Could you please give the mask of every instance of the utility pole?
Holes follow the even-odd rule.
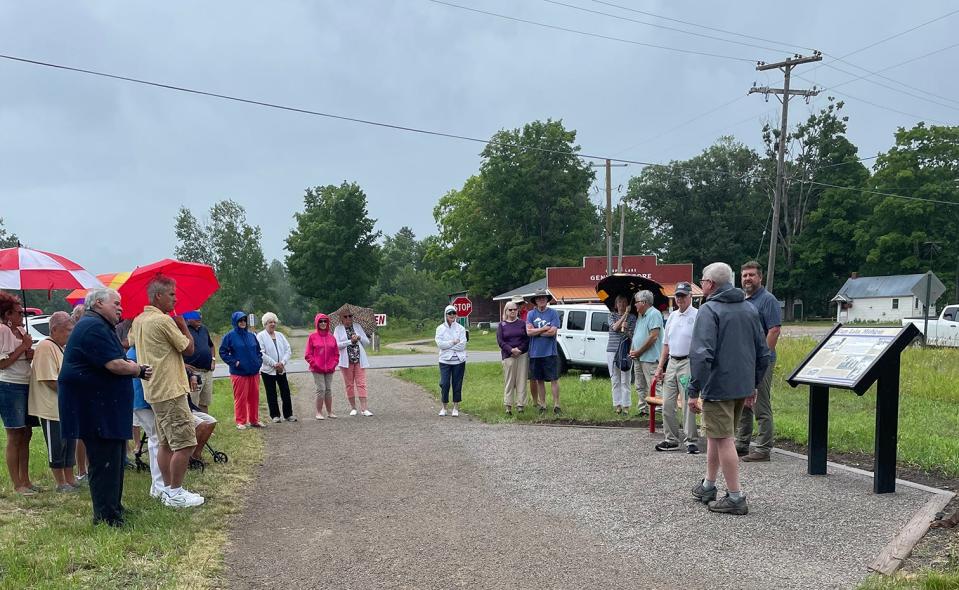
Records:
[[[785,188],[784,169],[784,162],[788,115],[788,104],[791,96],[803,96],[808,100],[811,96],[816,96],[819,92],[815,87],[811,90],[790,90],[790,78],[792,68],[798,65],[822,60],[822,53],[815,50],[812,56],[804,56],[797,54],[790,58],[781,62],[770,64],[759,62],[756,67],[757,71],[764,71],[778,68],[784,72],[784,83],[783,88],[757,87],[753,85],[748,94],[759,93],[765,94],[767,102],[769,94],[781,96],[782,110],[780,133],[778,143],[777,174],[774,190],[774,197],[772,218],[770,230],[770,243],[766,274],[766,289],[773,291],[780,213],[780,204],[782,200]]]
[[[621,197],[619,206],[621,215],[620,224],[619,240],[618,255],[617,272],[623,272],[623,257],[624,237],[625,215],[625,202]],[[957,276],[957,280],[959,280],[959,276]]]
[[[607,256],[607,276],[611,275],[613,270],[612,263],[612,207],[611,202],[612,200],[611,171],[612,166],[624,167],[629,164],[612,164],[610,159],[605,159],[606,201],[606,234]],[[590,163],[590,167],[596,167],[594,163]]]

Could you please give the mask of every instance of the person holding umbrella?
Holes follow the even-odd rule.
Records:
[[[247,329],[248,322],[246,312],[235,311],[231,318],[233,329],[224,336],[219,349],[220,357],[228,366],[233,387],[235,419],[238,429],[243,430],[249,427],[263,428],[265,424],[259,420],[259,373],[262,362],[262,352],[255,335]]]
[[[334,335],[339,351],[339,361],[338,366],[344,379],[347,397],[351,407],[350,416],[355,416],[359,413],[366,417],[374,416],[368,408],[365,370],[370,364],[364,347],[371,343],[362,325],[354,322],[354,314],[352,308],[347,308],[339,314],[340,324],[335,327]],[[355,398],[359,398],[360,407],[358,412]]]
[[[40,488],[31,483],[29,476],[29,447],[32,436],[32,428],[36,425],[36,419],[28,416],[28,398],[31,375],[32,339],[28,332],[22,328],[24,310],[20,298],[0,290],[0,413],[6,432],[7,439],[6,452],[6,464],[14,489],[18,494],[26,496],[35,495]]]
[[[635,314],[630,313],[628,296],[620,294],[615,297],[615,311],[611,312],[608,321],[610,327],[607,348],[607,360],[611,380],[612,394],[612,401],[616,414],[629,413],[631,404],[630,377],[630,370],[623,370],[618,366],[617,357],[623,339],[631,340],[636,324],[637,318]]]

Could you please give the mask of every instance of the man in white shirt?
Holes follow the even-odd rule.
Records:
[[[688,454],[697,454],[701,451],[698,446],[698,430],[696,424],[695,413],[684,409],[684,428],[680,427],[676,417],[677,401],[681,395],[684,396],[690,379],[689,353],[694,325],[698,310],[691,305],[691,285],[687,282],[679,282],[674,295],[678,308],[669,315],[665,327],[664,342],[655,375],[656,381],[663,385],[663,420],[666,439],[655,446],[656,451],[678,450],[680,438],[685,444]]]

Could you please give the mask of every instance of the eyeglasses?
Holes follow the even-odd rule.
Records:
[[[326,320],[320,320],[316,323],[328,323],[328,321]]]
[[[348,314],[343,316],[345,318],[350,318],[355,317],[351,314]]]
[[[516,308],[509,308],[505,310],[508,312],[515,312],[519,310]]]
[[[450,311],[445,314],[447,315],[456,315],[456,311]]]

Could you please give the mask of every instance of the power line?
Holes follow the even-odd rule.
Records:
[[[831,94],[838,94],[850,99],[867,104],[885,110],[910,117],[914,119],[922,121],[923,120],[948,125],[948,122],[938,119],[929,117],[925,117],[903,111],[889,107],[864,99],[852,95],[846,92],[830,90]],[[803,76],[797,75],[796,77],[808,82],[813,83],[813,81]]]
[[[959,202],[946,201],[919,197],[914,197],[881,191],[862,188],[850,187],[845,187],[817,181],[805,180],[796,182],[800,182],[832,188],[846,190],[855,190],[864,193],[916,201],[947,205],[955,205],[959,206]]]
[[[902,89],[874,80],[868,78],[869,74],[863,76],[859,76],[838,84],[824,88],[823,91],[829,91],[855,81],[862,80],[886,89],[915,98],[929,102],[936,105],[955,110],[959,110],[959,106],[953,105],[935,100],[919,94]],[[857,76],[854,72],[841,68],[832,64],[826,64],[826,67],[848,75]]]
[[[756,60],[687,49],[665,46],[616,37],[574,29],[506,15],[474,8],[440,0],[426,0],[429,2],[498,18],[522,23],[543,28],[603,39],[635,45],[695,55],[718,58],[749,63],[753,63]]]
[[[781,49],[764,46],[746,42],[733,40],[706,34],[693,32],[678,28],[649,22],[582,7],[555,0],[541,0],[544,2],[555,5],[561,6],[588,13],[605,16],[616,19],[657,28],[673,31],[689,35],[718,41],[733,44],[770,51],[781,51]]]
[[[522,146],[456,134],[423,129],[306,109],[179,86],[87,69],[8,55],[0,53],[0,59],[32,65],[121,81],[244,104],[314,116],[321,117],[431,136],[435,136],[489,145],[512,148],[521,150],[572,156],[577,158],[635,164],[648,167],[669,168],[665,164],[618,158],[609,158],[597,155],[529,146]],[[887,193],[882,193],[854,187],[846,187],[816,183],[833,188],[873,193],[891,197],[959,206],[959,202],[951,202]],[[737,175],[721,169],[710,170],[740,180],[750,177],[752,173]]]
[[[832,86],[831,88],[842,86],[862,79],[866,79],[871,76],[875,76],[905,87],[933,97],[959,104],[959,100],[952,98],[939,95],[927,90],[910,85],[890,77],[886,76],[881,73],[889,70],[894,69],[930,56],[959,46],[959,42],[951,45],[938,49],[929,52],[883,68],[873,71],[843,59],[835,59],[868,73]],[[836,68],[830,64],[825,64],[829,67]],[[866,81],[874,82],[871,79]]]
[[[805,47],[800,45],[773,40],[709,26],[696,23],[649,12],[630,7],[601,0],[592,0],[593,2],[604,5],[665,20],[679,23],[704,29],[767,43],[771,43],[795,49],[796,48],[813,51],[813,48]]]
[[[887,42],[891,40],[907,34],[921,28],[956,14],[959,13],[959,9],[957,9],[940,16],[924,22],[903,31],[894,34],[856,50],[834,59],[841,60],[862,52],[871,48]]]

